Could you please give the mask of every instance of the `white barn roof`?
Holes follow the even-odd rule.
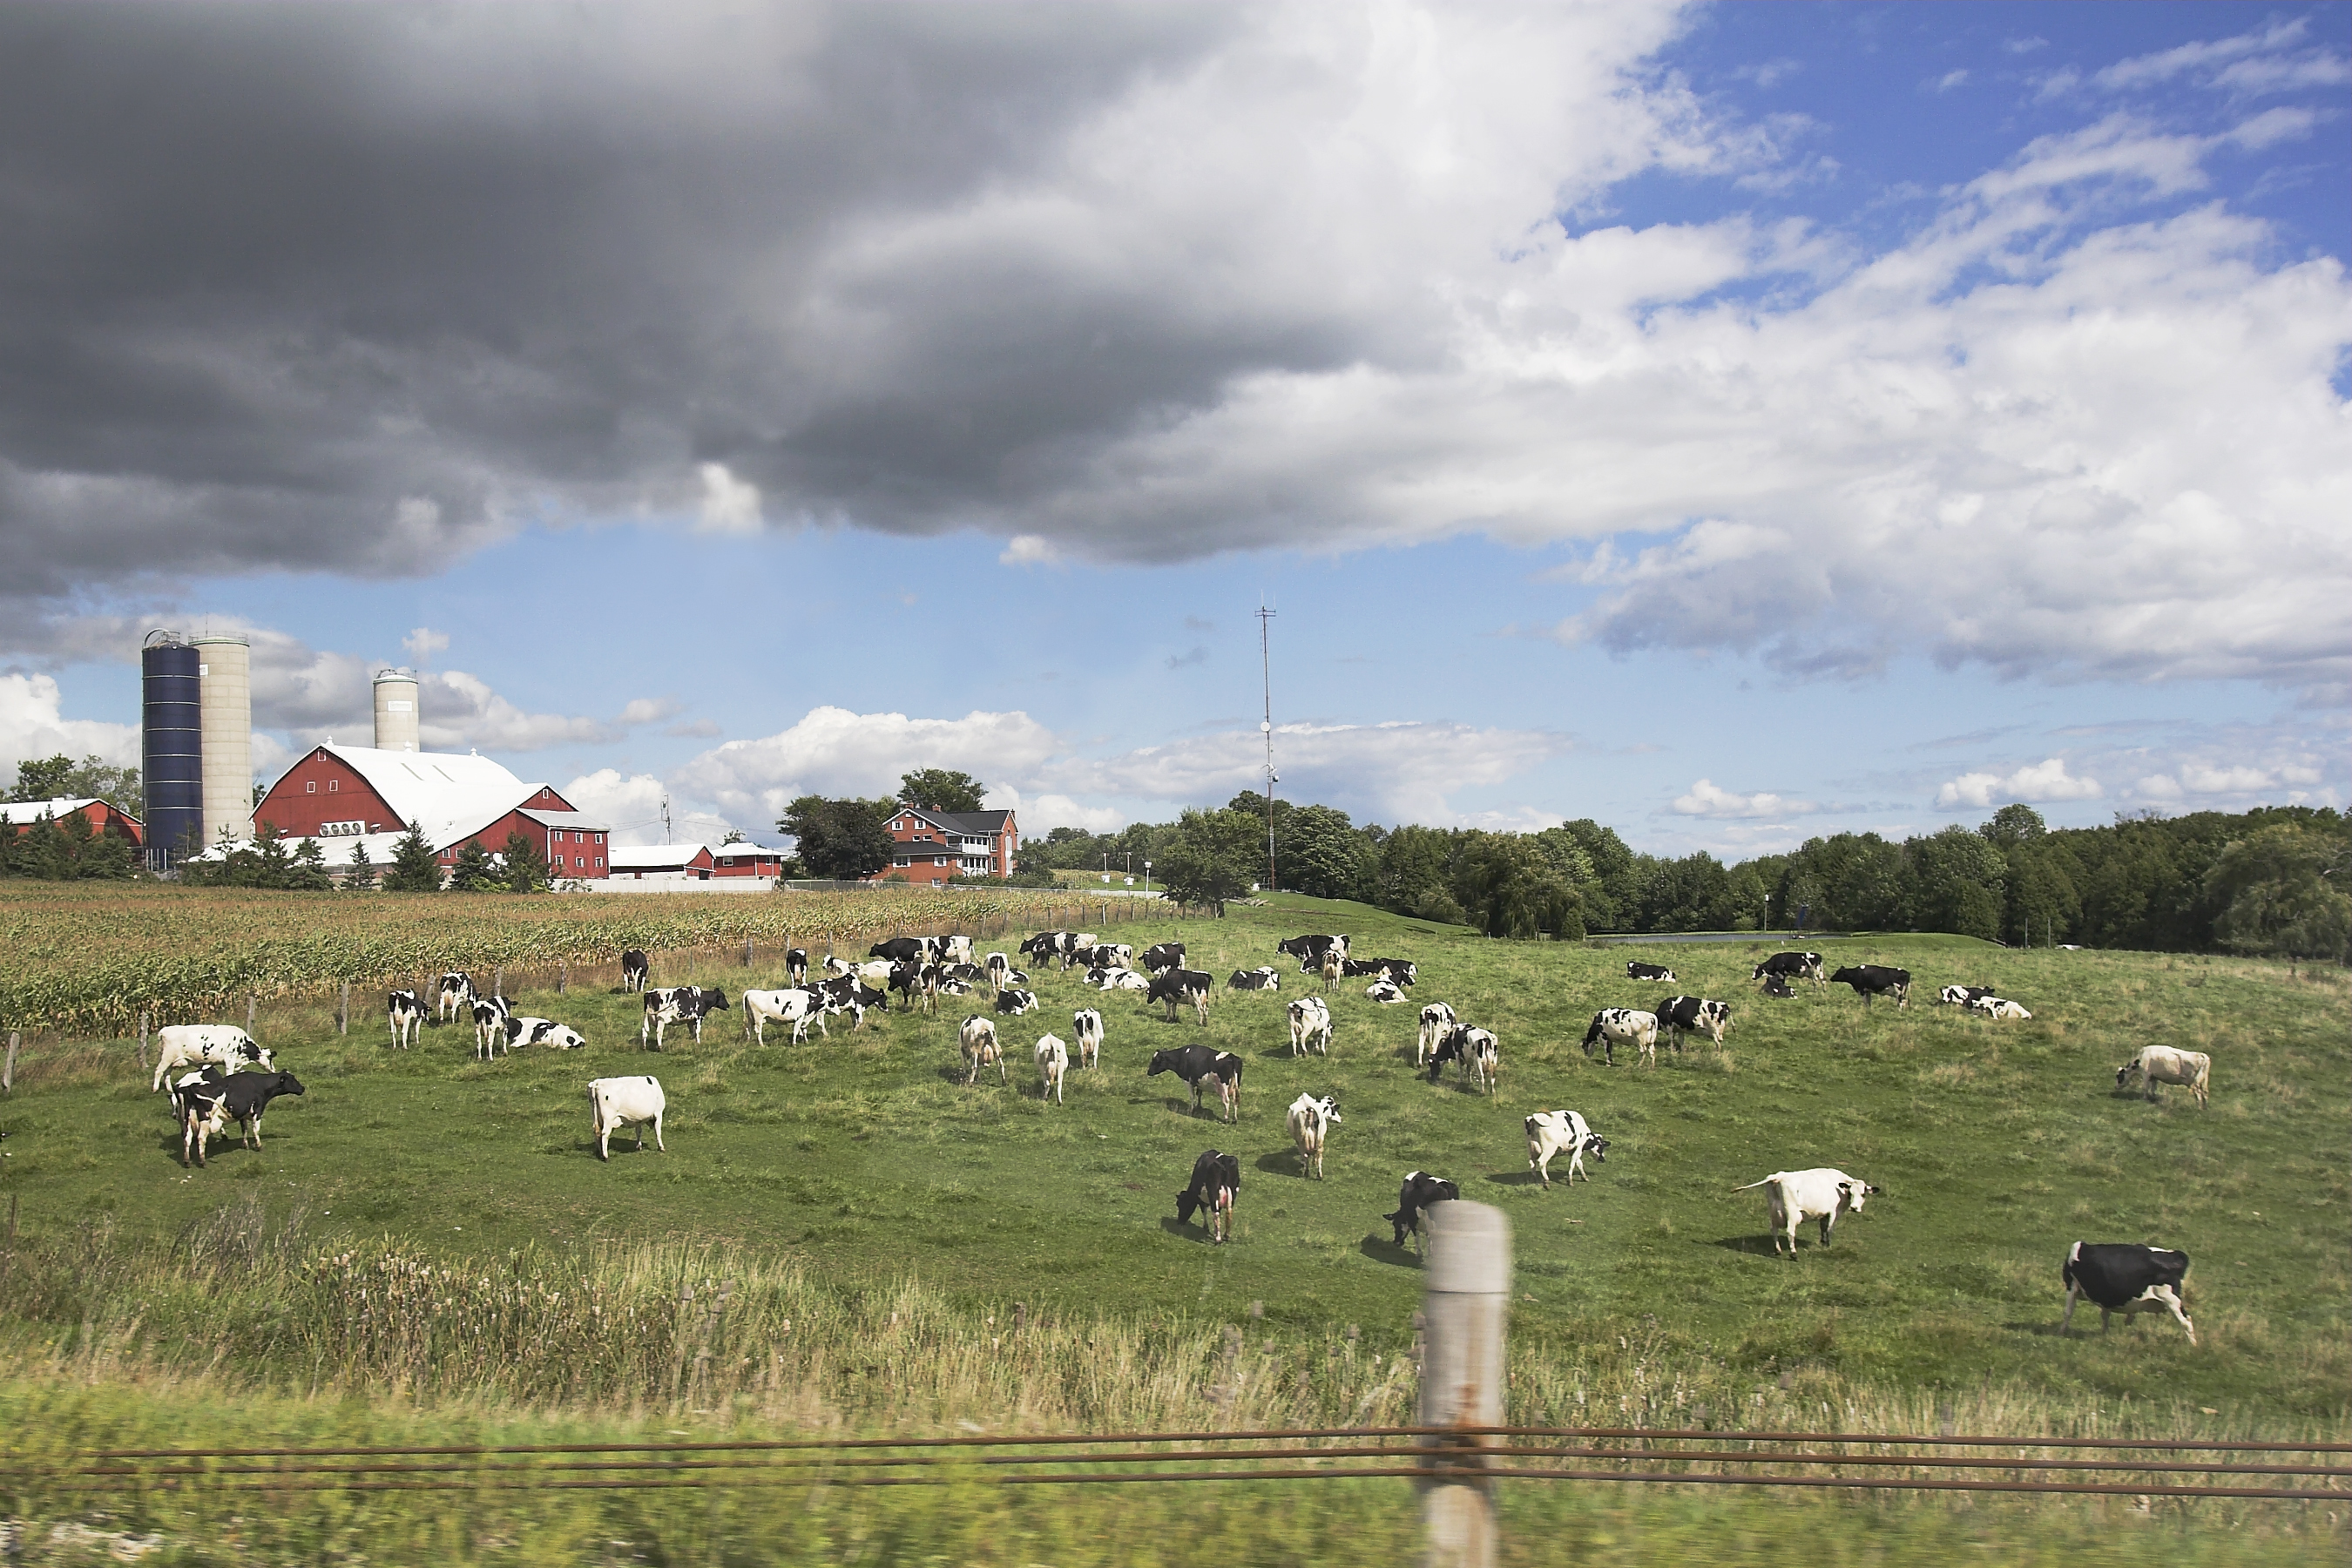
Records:
[[[33,824],[45,815],[59,821],[70,814],[100,803],[96,797],[61,798],[40,802],[0,803],[0,823],[20,826]]]
[[[403,823],[417,823],[436,850],[466,839],[521,805],[547,784],[525,782],[498,762],[475,754],[399,752],[329,743],[321,748],[352,768],[385,801]],[[547,813],[541,820],[564,816],[563,826],[602,829],[606,826],[582,814]]]

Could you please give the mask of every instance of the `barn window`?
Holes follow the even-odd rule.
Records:
[[[328,793],[339,793],[339,780],[330,779],[328,783]]]
[[[317,794],[317,784],[315,780],[306,781],[306,794]]]

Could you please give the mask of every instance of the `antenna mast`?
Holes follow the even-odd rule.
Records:
[[[670,800],[666,793],[661,799],[660,816],[664,830],[664,841],[666,845],[671,841],[672,832]]]
[[[1276,889],[1273,805],[1275,786],[1279,781],[1272,761],[1269,623],[1278,612],[1266,606],[1262,600],[1261,606],[1255,613],[1261,623],[1262,675],[1264,685],[1264,710],[1261,728],[1265,748],[1265,805],[1266,823],[1267,868],[1265,889],[1270,894]]]

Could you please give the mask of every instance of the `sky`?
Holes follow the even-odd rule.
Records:
[[[419,668],[425,744],[491,753],[643,843],[742,831],[763,842],[798,794],[887,794],[914,766],[969,770],[1029,833],[1165,818],[1260,784],[1264,606],[1280,794],[1380,821],[1530,829],[1590,816],[1648,851],[1744,858],[1844,829],[1924,833],[2023,799],[2059,825],[2352,795],[2352,5],[21,5],[0,9],[0,767],[59,751],[138,761],[138,642],[149,627],[245,632],[255,647],[257,763],[266,780],[320,740],[366,742],[373,668]]]

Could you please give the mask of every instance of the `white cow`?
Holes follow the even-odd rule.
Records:
[[[747,1027],[760,1045],[764,1045],[764,1023],[772,1021],[791,1025],[793,1044],[804,1042],[806,1029],[813,1021],[824,1035],[830,1039],[824,1019],[826,997],[814,990],[797,989],[745,991],[740,997]]]
[[[202,1068],[208,1062],[218,1066],[226,1073],[246,1066],[257,1066],[266,1071],[275,1069],[270,1052],[256,1044],[243,1028],[233,1026],[184,1025],[163,1026],[156,1032],[158,1053],[151,1092],[162,1090],[168,1074],[176,1069]]]
[[[1595,1014],[1580,1044],[1589,1059],[1596,1044],[1603,1045],[1606,1062],[1612,1067],[1614,1046],[1622,1043],[1637,1047],[1639,1058],[1654,1068],[1658,1018],[1654,1013],[1622,1008],[1605,1008]]]
[[[1865,1198],[1883,1190],[1834,1168],[1814,1168],[1802,1171],[1776,1173],[1734,1191],[1766,1187],[1776,1255],[1782,1251],[1784,1239],[1787,1256],[1793,1259],[1796,1253],[1796,1230],[1807,1218],[1818,1218],[1820,1246],[1828,1247],[1838,1215],[1848,1210],[1859,1213]]]
[[[1328,1005],[1318,997],[1309,996],[1292,1002],[1287,1008],[1293,1057],[1304,1055],[1310,1046],[1319,1054],[1328,1055],[1332,1031],[1332,1018]]]
[[[1098,1068],[1105,1028],[1103,1017],[1098,1010],[1088,1008],[1076,1010],[1073,1014],[1075,1036],[1078,1060],[1081,1068]]]
[[[1001,1084],[1006,1080],[1001,1052],[992,1021],[983,1016],[974,1016],[966,1018],[960,1030],[960,1047],[967,1068],[966,1087],[974,1086],[980,1068],[992,1064],[998,1068]]]
[[[667,1152],[661,1131],[667,1100],[659,1081],[649,1075],[593,1079],[588,1088],[593,1132],[597,1139],[599,1159],[609,1161],[609,1138],[614,1131],[634,1125],[638,1128],[636,1149],[642,1151],[646,1124],[652,1124],[657,1151]]]
[[[1404,991],[1384,976],[1367,988],[1366,994],[1374,1003],[1383,1005],[1393,1005],[1406,1000]]]
[[[2207,1054],[2158,1046],[2145,1047],[2116,1074],[2117,1089],[2123,1089],[2133,1073],[2142,1074],[2149,1100],[2158,1099],[2158,1084],[2165,1081],[2188,1087],[2202,1110],[2209,1104],[2210,1057]]]
[[[1548,1162],[1556,1154],[1566,1151],[1570,1158],[1564,1180],[1570,1185],[1580,1173],[1589,1183],[1593,1179],[1581,1164],[1584,1153],[1591,1152],[1596,1163],[1605,1163],[1606,1140],[1593,1131],[1581,1115],[1571,1109],[1531,1114],[1523,1121],[1528,1140],[1530,1168],[1536,1170],[1545,1188],[1549,1187]]]
[[[1034,1047],[1034,1055],[1041,1079],[1041,1099],[1050,1096],[1057,1105],[1063,1104],[1063,1089],[1068,1065],[1066,1045],[1057,1037],[1048,1034],[1040,1038]]]
[[[388,1023],[395,1048],[408,1048],[426,1018],[427,1010],[415,993],[409,991],[393,991],[388,995]]]
[[[1329,1128],[1342,1122],[1335,1097],[1327,1096],[1318,1098],[1303,1092],[1289,1107],[1286,1125],[1300,1155],[1303,1173],[1310,1173],[1318,1181],[1323,1178],[1323,1155]]]
[[[1420,1013],[1420,1027],[1416,1048],[1415,1068],[1425,1066],[1430,1055],[1458,1024],[1457,1014],[1449,1005],[1439,1001],[1424,1005]]]
[[[1966,1005],[1969,1009],[1991,1019],[2008,1021],[2029,1021],[2032,1016],[2027,1009],[2016,1002],[1991,995],[1979,996]]]

